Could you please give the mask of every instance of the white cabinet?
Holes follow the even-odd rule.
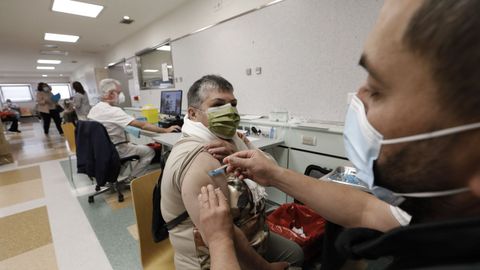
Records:
[[[348,160],[331,157],[319,154],[290,149],[289,152],[289,157],[288,168],[297,172],[303,174],[308,165],[315,165],[329,169],[334,169],[339,166],[351,165]]]
[[[242,128],[246,130],[252,130],[252,126],[257,130],[261,130],[261,134],[268,134],[273,126],[276,131],[275,137],[278,139],[284,139],[284,144],[265,151],[273,156],[279,165],[297,172],[303,175],[308,165],[315,165],[329,169],[333,169],[339,166],[348,165],[352,166],[349,161],[345,159],[346,155],[344,149],[343,136],[341,132],[341,126],[324,125],[320,125],[316,128],[309,128],[293,125],[287,123],[273,122],[263,119],[251,121],[241,121]],[[268,199],[276,203],[281,204],[288,202],[292,202],[294,199],[278,189],[271,187],[267,187]]]
[[[279,166],[281,166],[285,168],[288,168],[288,160],[289,150],[287,147],[279,146],[277,147],[268,149],[264,152],[266,152],[273,156],[277,162]],[[266,190],[268,195],[267,199],[274,202],[278,204],[282,204],[286,202],[287,196],[285,193],[276,188],[272,187],[266,187]]]
[[[346,157],[344,149],[343,137],[342,134],[318,131],[297,128],[293,128],[286,134],[285,143],[288,147],[293,148],[299,149],[341,157]]]
[[[328,169],[333,169],[339,166],[343,166],[347,165],[351,166],[351,163],[347,160],[336,158],[331,157],[319,154],[311,153],[297,150],[289,149],[289,157],[288,168],[304,175],[306,168],[310,165],[316,165]],[[293,198],[287,195],[286,202],[293,202]]]

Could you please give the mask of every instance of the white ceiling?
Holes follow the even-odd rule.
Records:
[[[166,15],[188,0],[80,0],[84,2],[103,5],[104,8],[97,18],[92,18],[50,11],[54,0],[0,0],[0,77],[39,77],[43,74],[47,74],[51,77],[55,77],[62,73],[66,76],[83,65],[98,59],[104,51],[143,28],[152,22]],[[44,32],[78,35],[81,39],[76,43],[68,43],[47,41],[43,40]],[[37,59],[58,59],[63,61],[60,65],[53,65],[57,68],[53,71],[36,71]],[[48,50],[44,44],[51,44],[58,45],[57,50],[68,50],[68,56],[48,56],[40,54],[40,50]],[[119,22],[126,14],[136,21],[129,25],[121,24]]]

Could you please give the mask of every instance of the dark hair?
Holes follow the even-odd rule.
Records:
[[[47,84],[43,82],[39,82],[41,83],[38,83],[37,87],[37,91],[43,92],[44,91],[43,86],[44,88]]]
[[[76,92],[77,92],[83,95],[84,93],[85,95],[85,91],[81,83],[77,81],[76,81],[72,83],[72,86],[75,91]]]
[[[440,103],[462,120],[477,121],[480,117],[480,17],[478,13],[480,9],[480,0],[426,0],[413,16],[410,21],[403,38],[407,46],[415,53],[429,61],[432,72],[432,76],[438,85]]]
[[[195,82],[189,89],[187,98],[188,102],[188,106],[199,107],[204,100],[206,90],[212,90],[224,92],[233,92],[233,88],[232,84],[222,77],[218,75],[206,75],[201,78]]]

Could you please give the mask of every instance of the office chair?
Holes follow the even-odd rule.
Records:
[[[344,229],[343,227],[327,220],[326,221],[325,228],[325,232],[323,236],[322,244],[321,249],[321,263],[322,269],[340,269],[342,265],[346,262],[346,258],[337,251],[334,245],[337,238]],[[304,174],[311,177],[318,179],[331,172],[333,170],[316,165],[309,165],[306,169]],[[299,203],[301,202],[295,201]]]
[[[72,156],[76,155],[75,131],[75,126],[71,123],[65,123],[61,125],[64,132],[64,136],[66,140],[65,143],[68,153],[69,163],[70,173],[70,177],[74,188],[76,189],[76,187],[73,178],[72,157]]]
[[[118,202],[124,201],[124,197],[121,191],[121,187],[130,176],[128,176],[121,180],[118,179],[122,167],[125,167],[129,162],[139,160],[139,155],[133,155],[120,158],[116,148],[117,145],[128,142],[122,142],[115,144],[112,143],[108,134],[105,128],[101,123],[94,121],[78,121],[77,126],[75,139],[77,148],[77,172],[86,174],[90,177],[94,177],[97,183],[95,190],[96,192],[88,196],[88,202],[93,204],[95,195],[96,196],[111,190],[116,190],[118,194]],[[108,181],[113,184],[102,189]]]
[[[304,175],[306,175],[318,179],[331,172],[333,170],[323,167],[322,167],[315,165],[308,165],[306,169]]]
[[[168,238],[158,243],[154,243],[152,235],[152,192],[158,180],[161,171],[158,170],[135,179],[131,183],[131,188],[132,198],[137,224],[140,246],[140,252],[143,269],[148,270],[153,269],[174,270],[174,251]]]

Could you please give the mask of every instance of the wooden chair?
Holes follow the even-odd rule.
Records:
[[[64,136],[66,140],[65,142],[68,153],[70,171],[70,175],[73,186],[76,188],[73,178],[73,174],[72,161],[71,157],[75,155],[76,155],[76,151],[75,132],[75,126],[71,123],[65,123],[61,125],[64,132]]]
[[[169,270],[175,270],[174,261],[174,251],[168,238],[158,243],[153,242],[151,227],[152,225],[152,212],[153,208],[152,203],[152,193],[161,171],[155,171],[135,179],[131,183],[132,200],[134,207],[137,224],[139,239],[141,259],[143,267],[146,270],[154,269]]]

